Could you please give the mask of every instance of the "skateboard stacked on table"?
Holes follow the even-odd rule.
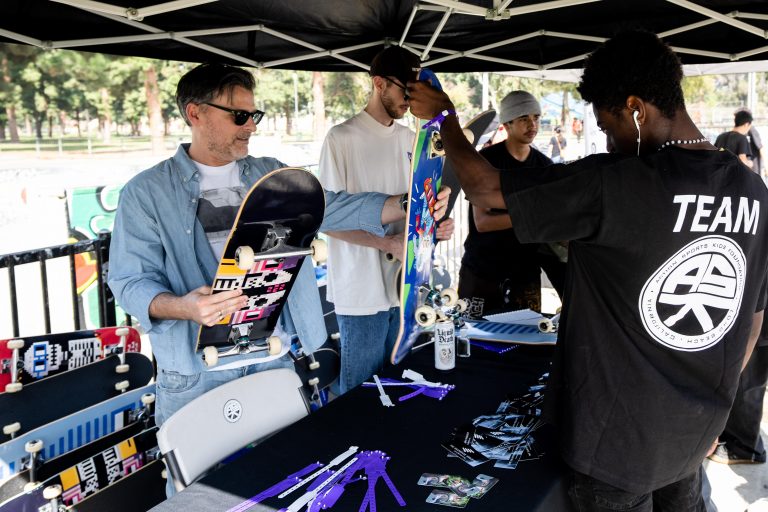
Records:
[[[155,373],[152,362],[140,353],[141,343],[137,330],[127,327],[119,327],[0,340],[0,501],[0,512],[35,512],[68,510],[75,505],[78,511],[117,510],[103,504],[130,501],[132,510],[147,510],[164,499],[164,482],[150,467],[155,465],[158,452],[152,416],[154,385],[149,383]],[[145,491],[138,497],[130,494],[128,480],[140,482]]]

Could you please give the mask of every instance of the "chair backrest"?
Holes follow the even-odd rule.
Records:
[[[181,490],[190,484],[215,464],[248,444],[258,441],[308,415],[308,406],[301,390],[302,382],[292,369],[275,369],[256,373],[224,384],[204,394],[180,409],[162,424],[157,434],[159,448],[165,458],[176,489]]]

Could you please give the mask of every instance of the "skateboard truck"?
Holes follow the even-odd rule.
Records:
[[[127,340],[130,330],[124,326],[115,330],[115,334],[121,338],[118,346],[113,353],[117,353],[120,359],[120,364],[115,368],[116,373],[120,374],[127,373],[131,366],[125,363],[125,355],[127,351]]]
[[[21,371],[23,368],[23,363],[19,355],[20,351],[25,345],[23,339],[15,339],[7,342],[7,348],[12,351],[10,366],[11,374],[11,382],[5,386],[5,392],[11,393],[20,391],[23,386],[20,381]]]
[[[145,393],[140,398],[143,407],[139,409],[135,409],[130,411],[128,416],[131,423],[139,421],[143,421],[145,425],[145,429],[149,427],[149,422],[152,417],[152,405],[155,401],[156,398],[154,393]]]
[[[323,240],[316,239],[312,241],[309,248],[304,248],[288,245],[287,240],[291,236],[292,229],[274,222],[269,229],[259,253],[255,254],[251,246],[239,246],[235,252],[235,259],[237,267],[248,272],[256,261],[285,258],[291,256],[311,256],[313,260],[319,263],[327,260],[327,246]]]
[[[40,484],[37,480],[37,471],[41,462],[41,457],[40,453],[43,449],[44,445],[42,440],[36,439],[37,440],[32,440],[25,443],[24,449],[29,455],[28,460],[24,462],[24,467],[29,469],[29,482],[25,483],[24,490],[26,493]]]
[[[550,318],[544,318],[538,321],[538,326],[539,330],[543,333],[553,333],[557,332],[559,327],[559,323],[560,313],[558,313]]]
[[[216,365],[219,357],[224,357],[232,355],[240,355],[258,352],[266,350],[271,357],[280,353],[282,349],[282,340],[277,336],[270,336],[266,338],[265,342],[259,343],[249,338],[252,323],[233,325],[229,340],[235,345],[228,348],[220,349],[212,345],[208,346],[203,349],[203,356],[206,366],[211,367]]]
[[[43,498],[49,502],[48,508],[48,512],[57,512],[60,510],[65,510],[65,508],[59,499],[62,493],[62,486],[57,484],[50,486],[46,487],[43,491]],[[39,510],[45,510],[43,507]]]

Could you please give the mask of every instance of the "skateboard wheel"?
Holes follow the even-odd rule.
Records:
[[[146,393],[142,395],[140,399],[142,404],[146,406],[151,404],[154,403],[156,398],[154,393]]]
[[[545,333],[549,333],[554,332],[554,326],[550,319],[543,319],[538,322],[538,327],[541,332]]]
[[[25,493],[31,491],[40,485],[40,482],[28,482],[24,485],[23,490]]]
[[[327,259],[328,253],[327,244],[324,240],[320,239],[315,239],[311,242],[310,247],[312,251],[312,259],[317,263],[324,263]]]
[[[249,246],[239,246],[236,250],[235,254],[235,258],[238,268],[245,271],[250,270],[254,263],[254,257],[255,257],[253,249]]]
[[[440,296],[442,300],[443,305],[451,307],[457,304],[458,298],[458,294],[453,288],[447,288],[441,291]]]
[[[275,336],[271,336],[267,338],[268,350],[269,355],[276,355],[280,353],[282,349],[282,341],[279,337]]]
[[[5,392],[9,393],[13,393],[17,392],[21,390],[23,386],[23,384],[19,382],[15,382],[13,383],[9,383],[6,385]]]
[[[459,299],[456,304],[458,313],[463,313],[468,310],[469,305],[468,301],[465,299]]]
[[[206,346],[203,351],[203,356],[206,366],[211,367],[216,365],[218,361],[218,352],[215,346]]]
[[[474,144],[474,134],[471,129],[465,128],[462,131],[464,135],[470,144]]]
[[[130,370],[130,365],[128,364],[118,364],[115,369],[116,373],[121,374],[126,373]]]
[[[46,487],[43,491],[43,498],[46,500],[50,500],[58,498],[62,493],[62,489],[61,485],[53,485]]]
[[[309,369],[313,371],[319,369],[320,367],[320,362],[316,361],[309,363]]]
[[[311,386],[317,386],[319,383],[319,378],[315,377],[308,380],[307,383]]]
[[[332,333],[330,336],[332,340],[340,340],[341,337],[339,332],[334,332],[336,333]]]
[[[8,436],[10,436],[18,432],[21,428],[21,424],[19,422],[15,422],[10,424],[3,427],[3,433]]]
[[[6,348],[10,350],[18,349],[22,349],[24,346],[24,340],[20,339],[12,339],[14,340],[9,340],[6,345]]]
[[[168,480],[167,479],[167,470],[165,469],[164,468],[161,472],[161,478]]]
[[[128,380],[124,380],[116,383],[114,387],[116,391],[124,392],[130,385],[129,381]]]
[[[115,330],[115,335],[120,336],[118,337],[128,336],[130,332],[130,330],[126,327],[120,327]]]
[[[434,324],[437,317],[437,315],[434,309],[428,306],[419,306],[415,312],[415,319],[417,323],[421,326],[426,327]]]
[[[32,440],[25,443],[24,448],[25,452],[32,454],[40,452],[43,449],[44,445],[42,440]]]

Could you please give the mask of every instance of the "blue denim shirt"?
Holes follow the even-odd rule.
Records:
[[[119,304],[137,319],[150,336],[153,351],[159,368],[190,375],[206,369],[195,349],[199,325],[192,321],[156,319],[149,316],[149,304],[159,294],[165,292],[180,296],[202,286],[212,284],[218,263],[196,214],[199,191],[198,169],[188,155],[188,144],[182,144],[174,156],[137,175],[126,184],[121,193],[112,236],[108,274],[108,283]],[[297,334],[307,350],[313,351],[328,339],[311,261],[306,258],[280,318],[280,325],[288,334]],[[326,211],[321,230],[345,230],[362,229],[379,236],[385,234],[380,219],[386,195],[376,193],[354,194],[326,192]],[[266,173],[286,165],[273,158],[254,158],[249,156],[237,162],[241,181],[248,188]]]

